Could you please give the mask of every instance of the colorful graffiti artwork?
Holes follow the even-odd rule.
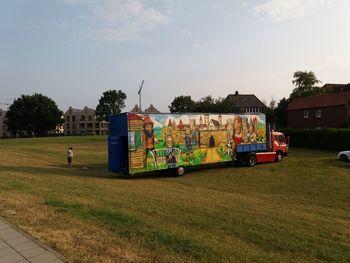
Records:
[[[265,115],[211,114],[143,114],[129,113],[128,117],[129,131],[128,135],[129,151],[129,168],[131,172],[137,172],[157,170],[185,166],[205,164],[229,161],[234,158],[236,149],[238,144],[257,144],[266,142]]]

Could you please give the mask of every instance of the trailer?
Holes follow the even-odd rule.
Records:
[[[283,133],[277,132],[269,129],[264,114],[226,114],[204,113],[186,113],[182,114],[162,113],[158,114],[148,113],[129,113],[111,115],[109,119],[108,156],[109,171],[131,175],[150,173],[161,170],[175,170],[178,175],[183,175],[186,167],[228,162],[241,163],[252,166],[258,163],[281,161],[288,151],[288,144]]]

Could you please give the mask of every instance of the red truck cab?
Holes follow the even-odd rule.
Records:
[[[288,150],[288,143],[286,138],[284,134],[280,132],[272,131],[271,134],[271,143],[272,143],[271,147],[271,151],[276,153],[276,161],[281,161],[285,155],[286,156],[287,156]]]
[[[269,141],[268,144],[269,150],[264,152],[258,152],[254,154],[254,159],[251,153],[248,157],[248,166],[252,166],[256,163],[277,162],[282,161],[283,157],[287,156],[288,150],[288,141],[286,137],[283,133],[272,130],[269,137]],[[253,158],[253,162],[252,161]]]

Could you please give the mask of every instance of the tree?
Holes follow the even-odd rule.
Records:
[[[173,113],[192,112],[195,110],[195,105],[196,103],[192,100],[191,96],[178,96],[180,97],[175,97],[170,106],[168,106],[169,110]]]
[[[12,134],[16,134],[20,131],[24,131],[28,134],[32,134],[34,136],[41,136],[46,135],[48,131],[55,129],[57,125],[62,124],[62,111],[59,110],[55,102],[51,99],[41,94],[36,93],[33,95],[22,95],[20,98],[16,99],[10,107],[6,115],[7,118],[6,123],[8,127]]]
[[[125,104],[126,94],[120,90],[110,90],[103,92],[103,94],[99,100],[99,103],[96,108],[96,113],[97,119],[101,121],[102,120],[108,121],[108,118],[109,114],[117,114],[121,113],[121,109],[125,108]]]
[[[198,101],[196,103],[195,110],[193,111],[198,112],[208,113],[211,112],[217,112],[217,107],[216,109],[217,103],[217,101],[210,95],[208,95],[203,97]]]
[[[296,98],[310,96],[316,95],[321,93],[321,88],[314,85],[322,82],[316,78],[315,74],[311,71],[296,71],[293,76],[294,80],[292,82],[295,86],[290,97],[291,100],[294,100]]]
[[[170,111],[176,113],[183,112],[187,112],[220,113],[228,113],[241,112],[233,104],[229,99],[225,98],[220,98],[215,99],[210,95],[208,95],[203,97],[196,102],[192,100],[191,96],[180,96],[175,98],[169,107]]]
[[[276,123],[276,100],[272,97],[269,104],[266,108],[266,121],[269,123]],[[267,105],[266,103],[263,104]]]
[[[276,122],[278,128],[283,128],[287,126],[287,112],[288,104],[290,103],[290,99],[282,98],[279,102],[275,110],[275,114]]]

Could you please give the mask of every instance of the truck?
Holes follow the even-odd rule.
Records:
[[[110,171],[130,175],[153,173],[157,171],[172,170],[178,175],[183,175],[188,167],[230,162],[244,164],[248,166],[253,166],[258,163],[273,162],[280,162],[288,154],[288,143],[283,133],[272,130],[266,122],[265,114],[261,113],[247,114],[223,113],[137,113],[130,112],[109,116],[108,156],[108,166]]]

